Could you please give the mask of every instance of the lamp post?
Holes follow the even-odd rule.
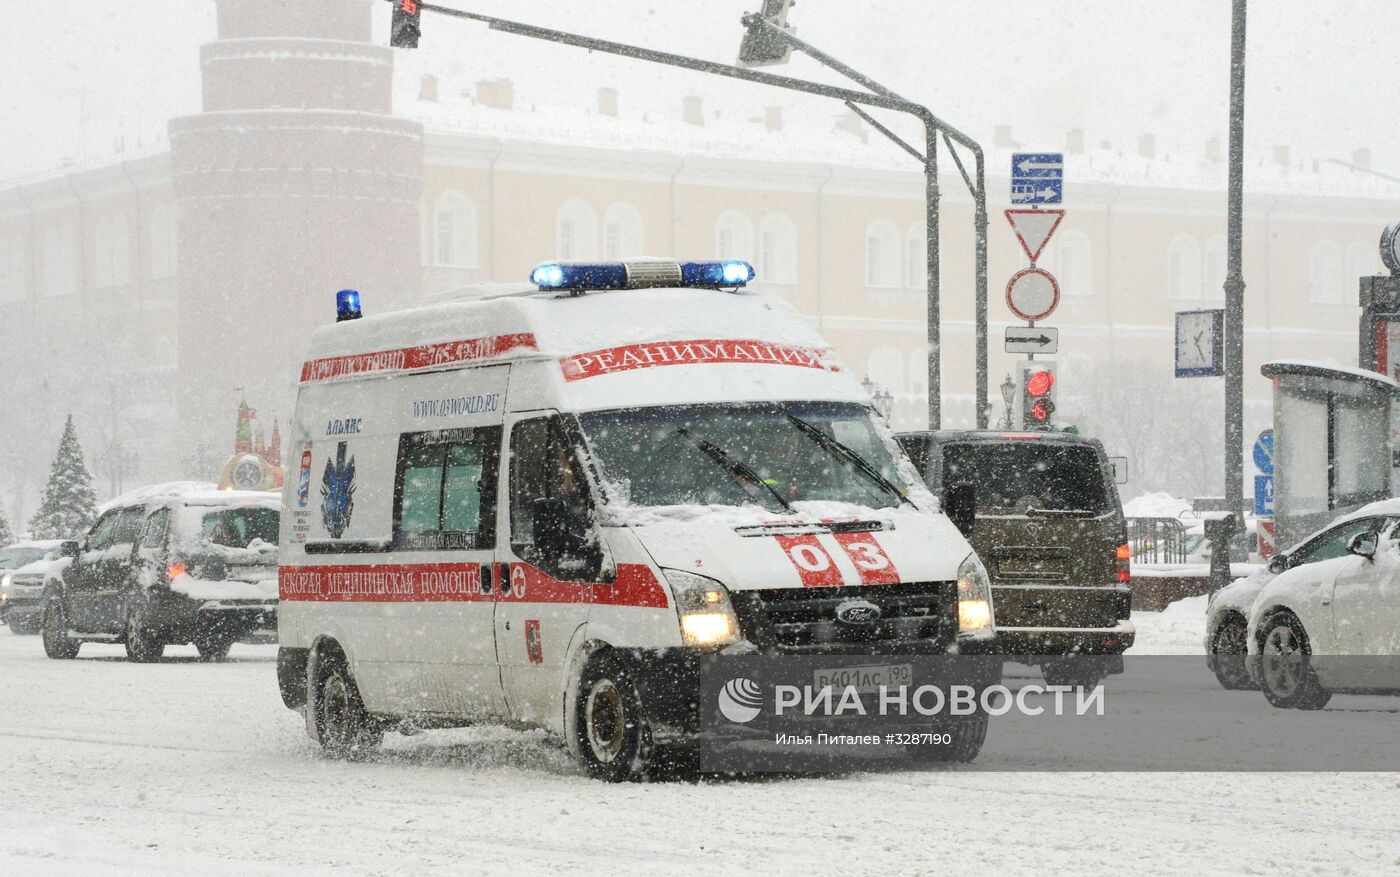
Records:
[[[1242,274],[1242,227],[1246,14],[1246,0],[1233,0],[1231,44],[1227,248],[1227,277],[1224,284],[1225,301],[1224,364],[1225,368],[1224,489],[1227,509],[1242,523],[1244,510],[1243,445],[1243,296],[1245,285]],[[1242,535],[1232,542],[1232,559],[1245,560],[1245,550]]]
[[[892,413],[894,401],[894,397],[892,393],[872,381],[868,375],[862,381],[861,386],[872,399],[877,413],[888,422]]]
[[[1003,429],[1009,430],[1014,428],[1012,420],[1013,405],[1016,387],[1009,373],[1000,386],[1001,393],[1005,407],[1005,412],[1002,424]]]

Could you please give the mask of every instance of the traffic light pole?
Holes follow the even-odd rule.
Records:
[[[937,168],[937,143],[941,136],[951,149],[954,141],[972,150],[976,159],[976,185],[971,181],[957,156],[953,156],[976,201],[977,271],[977,424],[984,429],[987,421],[986,252],[987,218],[985,199],[984,159],[980,144],[934,115],[928,108],[900,98],[867,78],[767,22],[787,41],[822,63],[872,90],[865,92],[595,38],[421,2],[419,10],[485,23],[492,30],[631,58],[839,100],[849,104],[886,109],[911,115],[923,122],[925,130],[925,151],[919,156],[925,165],[927,258],[929,373],[928,408],[930,430],[941,427],[941,398],[939,264],[939,192]]]
[[[1244,521],[1243,432],[1243,295],[1245,286],[1242,274],[1243,133],[1244,111],[1246,12],[1246,0],[1233,0],[1230,95],[1227,254],[1227,278],[1224,284],[1225,300],[1224,364],[1225,370],[1224,488],[1227,505],[1238,523]],[[1243,561],[1245,550],[1241,541],[1232,540],[1231,556]],[[1236,533],[1242,541],[1243,526]]]

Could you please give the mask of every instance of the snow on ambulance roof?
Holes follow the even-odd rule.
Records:
[[[813,398],[868,403],[865,393],[835,357],[828,345],[786,301],[756,293],[681,287],[571,293],[503,294],[478,300],[459,300],[373,316],[373,300],[366,299],[367,317],[324,326],[313,334],[308,358],[301,371],[302,384],[326,382],[354,376],[448,367],[492,360],[557,360],[558,390],[576,410],[636,404],[699,401]],[[695,381],[693,367],[679,371],[662,366],[715,366],[737,366],[705,372],[705,381]],[[673,398],[681,387],[688,398]]]
[[[127,492],[99,506],[98,513],[104,513],[113,508],[148,503],[158,500],[177,500],[187,504],[202,505],[225,505],[245,503],[263,505],[270,503],[280,509],[280,494],[273,492],[219,490],[215,482],[175,481],[150,485]]]

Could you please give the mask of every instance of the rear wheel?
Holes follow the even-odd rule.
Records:
[[[194,644],[199,653],[201,660],[207,662],[221,662],[226,659],[234,642],[234,638],[226,635],[209,635],[196,638]]]
[[[349,760],[361,760],[379,747],[382,743],[383,731],[368,714],[345,661],[337,656],[329,656],[318,662],[314,704],[317,741],[325,754],[331,757]]]
[[[162,658],[166,644],[157,632],[150,627],[142,607],[138,605],[132,608],[128,614],[125,647],[128,661],[139,663],[157,662]]]
[[[974,715],[960,718],[951,722],[937,726],[932,733],[940,739],[938,743],[916,743],[907,745],[905,751],[913,760],[929,763],[965,763],[973,761],[978,755],[985,741],[988,725],[988,713],[979,712]]]
[[[1042,675],[1049,686],[1093,688],[1103,681],[1108,674],[1100,663],[1087,655],[1046,662],[1041,667]]]
[[[1241,690],[1253,687],[1246,666],[1247,640],[1247,627],[1242,619],[1232,619],[1221,624],[1211,642],[1211,653],[1214,659],[1213,663],[1214,673],[1220,685],[1227,690]]]
[[[52,659],[72,659],[77,656],[82,642],[70,638],[67,633],[68,625],[66,614],[61,597],[55,594],[45,597],[42,626],[42,639],[46,656]]]
[[[652,733],[644,715],[640,697],[630,671],[620,659],[605,652],[591,659],[583,672],[577,704],[577,722],[578,744],[584,766],[592,777],[614,782],[645,778],[653,753]]]
[[[1264,628],[1260,669],[1262,688],[1265,696],[1274,707],[1313,710],[1324,708],[1332,693],[1323,689],[1310,662],[1311,653],[1309,639],[1300,620],[1290,612],[1280,612],[1269,619]]]

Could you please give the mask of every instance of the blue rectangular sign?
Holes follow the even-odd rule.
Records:
[[[1063,153],[1013,153],[1010,178],[1011,204],[1061,204],[1063,191]]]
[[[1255,476],[1254,486],[1255,490],[1255,514],[1259,517],[1274,517],[1274,478],[1270,475]]]

